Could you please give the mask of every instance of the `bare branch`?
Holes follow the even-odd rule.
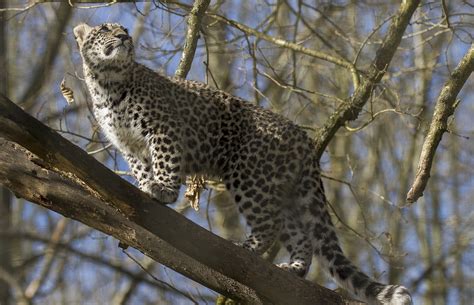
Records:
[[[182,78],[186,78],[191,66],[193,60],[199,37],[200,28],[202,19],[208,6],[209,6],[210,0],[195,0],[193,7],[189,14],[187,22],[188,26],[184,44],[183,51],[178,67],[175,73],[176,76]]]
[[[423,145],[417,170],[414,182],[407,195],[406,202],[413,203],[419,199],[422,195],[430,176],[430,172],[436,150],[442,138],[443,134],[447,129],[448,119],[454,112],[457,105],[456,98],[461,89],[473,71],[474,69],[474,44],[472,44],[468,52],[467,52],[444,85],[437,100],[432,120]]]
[[[441,3],[442,3],[442,7],[444,18],[446,22],[446,26],[449,28],[451,28],[451,25],[449,20],[449,16],[448,7],[445,0],[442,0]]]
[[[0,8],[0,12],[18,11],[22,12],[27,10],[33,7],[37,4],[39,3],[35,2],[32,2],[22,7],[14,7]]]
[[[316,148],[318,156],[321,157],[325,149],[339,128],[345,125],[346,121],[355,120],[372,93],[374,86],[379,83],[386,71],[401,41],[404,32],[414,12],[419,4],[420,0],[410,0],[402,2],[397,14],[393,19],[387,34],[382,44],[378,50],[366,77],[361,80],[361,83],[348,102],[341,104],[329,118],[321,129],[319,130],[316,141]]]

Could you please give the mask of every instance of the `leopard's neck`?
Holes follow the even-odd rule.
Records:
[[[109,67],[91,68],[85,64],[84,69],[85,80],[93,101],[93,106],[100,109],[105,107],[110,108],[118,104],[122,100],[127,93],[127,89],[131,87],[133,79],[133,67]]]

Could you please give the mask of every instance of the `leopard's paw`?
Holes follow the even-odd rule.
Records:
[[[155,182],[151,182],[140,186],[140,189],[161,203],[166,204],[174,203],[178,198],[179,192],[173,189],[166,188],[166,187],[162,185]]]

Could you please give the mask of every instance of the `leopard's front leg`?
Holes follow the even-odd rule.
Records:
[[[129,166],[135,179],[136,179],[138,183],[138,187],[143,191],[151,195],[152,193],[149,187],[153,181],[153,176],[151,162],[151,158],[139,158],[129,153],[124,153],[123,155]]]
[[[138,182],[138,187],[143,191],[159,201],[163,203],[171,203],[176,201],[178,197],[180,184],[179,173],[175,170],[179,170],[179,167],[173,166],[164,160],[171,160],[171,157],[167,157],[160,153],[163,149],[162,147],[152,146],[154,147],[150,147],[150,158],[138,158],[130,154],[124,154],[124,157],[128,163],[133,175]]]
[[[151,163],[153,175],[152,181],[149,185],[152,197],[164,203],[171,203],[176,201],[178,197],[182,178],[180,173],[181,167],[181,150],[178,141],[169,135],[157,133],[151,136],[148,140],[148,146],[151,159]]]

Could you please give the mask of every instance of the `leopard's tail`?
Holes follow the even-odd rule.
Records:
[[[337,284],[353,294],[356,298],[367,302],[372,305],[413,305],[410,293],[405,287],[398,285],[388,285],[382,284],[372,279],[360,270],[349,261],[343,253],[339,245],[333,243],[329,246],[325,245],[316,250],[317,257],[320,264],[325,270],[334,280]]]
[[[382,284],[372,279],[352,264],[344,254],[339,244],[337,236],[329,214],[327,209],[327,205],[318,202],[320,221],[314,222],[313,233],[315,245],[314,252],[318,259],[320,266],[341,286],[353,294],[356,298],[367,302],[372,305],[413,305],[412,298],[409,292],[405,287],[398,285],[388,285]],[[324,193],[323,186],[321,181],[321,189],[323,195]]]

